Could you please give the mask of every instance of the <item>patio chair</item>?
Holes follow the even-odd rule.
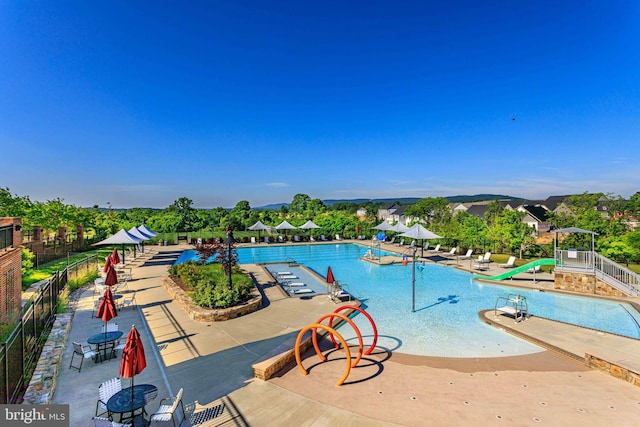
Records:
[[[257,243],[256,240],[255,236],[251,236],[250,242],[253,244],[256,244]]]
[[[440,246],[442,245],[438,244],[437,244],[435,248],[431,250],[428,251],[430,252],[440,252]]]
[[[516,257],[514,256],[510,256],[507,262],[508,263],[504,263],[498,264],[499,267],[504,268],[514,268],[515,266],[515,261]]]
[[[335,236],[335,240],[342,240],[339,234],[336,234]]]
[[[117,331],[119,330],[118,324],[114,322],[109,322],[107,323],[102,325],[101,329],[101,333],[103,333]],[[105,329],[106,327],[106,331]]]
[[[387,243],[392,244],[395,242],[395,236]]]
[[[479,255],[481,256],[478,256],[477,263],[472,265],[472,268],[478,270],[488,270],[489,268],[485,262],[483,256]]]
[[[173,399],[171,398],[165,398],[160,401],[160,405],[157,411],[152,414],[149,419],[150,426],[167,424],[171,422],[173,426],[180,426],[186,419],[184,405],[182,401],[183,388],[181,388]],[[179,406],[181,409],[181,414],[177,412]]]
[[[83,345],[77,342],[73,342],[73,349],[74,349],[71,360],[69,368],[76,368],[80,373],[84,359],[89,358],[94,358],[97,354],[96,350],[92,349],[89,345]],[[79,366],[74,366],[73,364],[75,355],[77,355],[81,357]]]
[[[101,417],[93,417],[93,426],[96,427],[131,427],[131,424],[125,424],[116,422],[111,420],[112,419]]]
[[[120,304],[119,309],[121,310],[128,307],[134,307],[136,304],[136,291],[133,291],[130,295],[124,296],[123,297]]]
[[[404,246],[404,239],[401,239],[399,243],[398,242],[398,246]]]
[[[322,234],[320,238],[321,241],[328,241],[328,240],[324,234]]]
[[[96,404],[96,417],[100,417],[105,414],[108,416],[111,416],[107,408],[107,402],[115,393],[119,392],[122,388],[121,379],[117,377],[104,382],[98,387],[99,398]]]

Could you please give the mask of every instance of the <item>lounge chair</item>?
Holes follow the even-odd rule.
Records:
[[[292,292],[294,294],[300,294],[313,293],[315,292],[311,289],[307,288],[299,288],[297,289],[293,289]]]
[[[255,236],[252,236],[250,240],[252,244],[256,244],[257,243],[256,240]]]
[[[541,271],[541,267],[540,265],[536,265],[535,267],[530,268],[525,271],[528,273],[536,273]]]
[[[338,235],[340,234],[336,234],[335,236],[335,240],[342,240],[342,238]]]
[[[484,256],[480,256],[479,258],[479,262],[487,264],[491,262],[490,258],[491,256],[491,252],[489,251],[487,252],[486,252]]]
[[[264,242],[266,243],[270,243],[270,237],[268,236],[264,236]]]
[[[457,251],[457,247],[453,247],[449,252],[443,253],[443,256],[451,257],[454,256]]]
[[[387,243],[392,244],[395,242],[395,236]]]
[[[472,264],[472,268],[478,270],[488,270],[489,266],[488,268],[487,263],[484,262],[484,260],[483,256],[478,256],[477,262],[476,264]]]
[[[468,249],[468,250],[464,256],[459,257],[459,259],[471,259],[473,253],[473,249]]]
[[[514,268],[515,266],[515,261],[516,257],[514,256],[510,256],[507,262],[508,263],[504,263],[498,264],[499,267],[504,268]]]
[[[437,244],[435,248],[428,251],[431,252],[440,252],[440,246],[442,245],[438,244]]]
[[[401,239],[399,243],[398,242],[398,246],[404,246],[404,239]]]
[[[321,234],[320,240],[323,241],[327,241],[329,240],[325,237],[324,233],[322,236]]]
[[[282,236],[278,236],[277,239],[278,243],[284,243],[285,241]]]
[[[301,242],[301,241],[298,235],[294,235],[293,237],[293,241],[296,242]]]

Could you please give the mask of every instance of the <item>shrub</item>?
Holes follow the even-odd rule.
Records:
[[[249,298],[252,287],[252,283],[251,278],[241,272],[238,267],[233,268],[232,283],[232,288],[228,287],[228,276],[224,274],[222,265],[216,263],[208,264],[203,266],[193,262],[186,262],[171,269],[170,273],[175,274],[186,284],[193,289],[192,298],[195,304],[203,307],[214,308],[226,308],[244,302]]]

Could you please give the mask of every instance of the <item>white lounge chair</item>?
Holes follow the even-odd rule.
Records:
[[[528,273],[536,273],[541,271],[541,267],[540,265],[536,265],[535,267],[530,268],[525,271]]]
[[[311,289],[307,288],[301,288],[299,289],[293,289],[292,292],[294,294],[302,294],[311,293],[315,292]]]
[[[514,268],[515,266],[515,261],[516,257],[514,256],[510,256],[507,262],[508,263],[504,263],[498,264],[499,267],[504,268]]]
[[[449,257],[454,256],[457,251],[457,247],[453,247],[449,252],[443,253],[443,256],[445,256]]]
[[[336,234],[335,236],[335,240],[342,240],[339,234]]]
[[[465,255],[460,257],[459,259],[471,259],[473,253],[473,249],[468,249],[468,250]]]
[[[442,245],[438,244],[437,244],[435,248],[431,250],[428,251],[430,252],[440,252],[440,246]]]
[[[488,270],[489,267],[486,265],[488,264],[483,261],[484,260],[483,256],[478,256],[477,262],[476,264],[472,264],[472,268],[478,270]]]
[[[322,236],[321,234],[320,240],[323,241],[327,241],[329,240],[325,237],[324,233]]]

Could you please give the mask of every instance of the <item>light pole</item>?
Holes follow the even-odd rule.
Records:
[[[227,259],[229,271],[228,274],[229,274],[228,283],[229,289],[232,289],[232,255],[231,250],[232,252],[232,246],[236,241],[233,236],[233,232],[230,228],[227,232],[227,237],[224,242],[227,246],[228,251],[227,254]]]
[[[415,264],[416,254],[417,248],[413,247],[412,262],[412,312],[415,312]]]

